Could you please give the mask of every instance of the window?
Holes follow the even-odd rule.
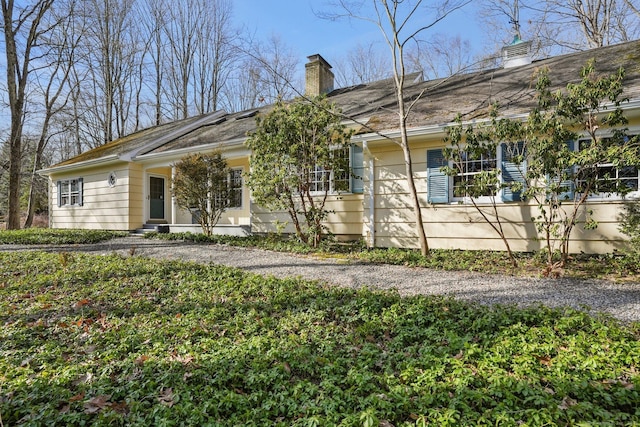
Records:
[[[469,154],[465,152],[461,154],[461,161],[459,166],[457,164],[458,174],[453,177],[453,195],[456,199],[471,196],[465,191],[472,186],[474,182],[480,173],[485,172],[494,171],[497,166],[497,153],[485,152],[475,156]],[[489,196],[494,195],[497,189],[485,188],[483,192],[478,196]]]
[[[226,186],[224,181],[220,183],[221,187],[216,190],[212,208],[216,209],[224,207],[225,209],[234,208],[242,208],[243,191],[242,182],[242,169],[231,169],[227,177]]]
[[[592,191],[593,195],[612,193],[626,193],[640,190],[640,174],[637,166],[616,166],[611,162],[607,163],[599,163],[595,168],[581,170],[577,179],[577,187],[578,191],[583,190],[587,176],[591,179],[595,177],[596,184]],[[577,151],[589,146],[592,140],[586,139],[578,140]]]
[[[73,179],[61,180],[57,182],[58,202],[58,207],[67,206],[82,206],[83,202],[83,181],[82,177],[77,179]]]
[[[343,160],[344,167],[333,170],[326,169],[320,165],[316,165],[310,172],[310,192],[322,193],[326,191],[330,193],[338,193],[345,192],[362,193],[363,154],[361,146],[351,145],[353,146],[334,150],[333,154]],[[352,173],[348,172],[350,167]]]
[[[229,205],[230,208],[242,208],[243,191],[242,169],[232,169],[229,175],[230,204]]]
[[[479,178],[480,174],[495,171],[499,166],[500,170],[499,178],[503,184],[514,183],[524,183],[524,176],[527,165],[526,159],[520,163],[514,163],[514,158],[524,156],[524,145],[520,143],[506,144],[501,144],[495,152],[486,152],[473,156],[464,153],[456,175],[452,177],[443,172],[442,168],[446,166],[452,166],[444,156],[442,149],[427,150],[427,199],[429,203],[449,203],[453,201],[462,201],[470,196],[466,190],[473,181]],[[507,185],[503,185],[501,190],[496,184],[495,190],[487,189],[480,194],[475,194],[474,199],[482,201],[482,197],[496,196],[500,195],[503,202],[521,201],[521,191],[515,191]]]

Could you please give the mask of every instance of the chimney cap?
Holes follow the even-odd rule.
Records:
[[[307,57],[308,61],[308,65],[309,64],[317,62],[321,62],[324,65],[330,69],[333,67],[319,54],[314,54]]]

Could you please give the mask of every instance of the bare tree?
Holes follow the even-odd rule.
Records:
[[[488,34],[494,34],[494,40],[502,45],[515,35],[534,41],[534,49],[540,53],[547,54],[589,49],[631,40],[640,36],[640,15],[632,0],[483,0],[480,17],[489,28]]]
[[[153,107],[153,124],[158,125],[162,123],[163,117],[163,91],[164,69],[163,64],[165,60],[166,53],[164,47],[164,34],[163,30],[166,19],[166,9],[164,0],[148,0],[139,3],[138,15],[140,19],[141,30],[143,31],[143,37],[148,40],[145,46],[145,58],[149,58],[151,63],[147,65],[144,61],[140,63],[144,67],[141,72],[142,87],[146,87],[147,90],[151,92],[152,99],[151,103]]]
[[[243,62],[239,63],[233,76],[227,80],[225,85],[221,92],[220,103],[220,107],[228,111],[243,111],[258,107],[265,104],[266,100],[261,94],[260,85],[261,87],[263,69],[260,63],[252,58],[248,58]]]
[[[197,114],[218,110],[220,93],[228,78],[231,66],[237,55],[237,51],[234,44],[237,33],[232,24],[232,6],[229,0],[202,0],[202,6],[203,10],[202,21],[198,26],[196,43],[197,63],[195,68],[196,78],[195,97],[194,102]]]
[[[470,42],[462,39],[459,35],[455,36],[450,36],[443,34],[436,34],[428,40],[416,43],[406,56],[411,69],[422,72],[426,79],[433,79],[452,76],[461,72],[468,72],[476,69],[477,65],[472,53]]]
[[[260,42],[254,40],[250,37],[243,40],[237,46],[237,51],[241,56],[222,91],[221,105],[230,111],[239,111],[277,102],[279,100],[290,99],[303,93],[299,88],[304,84],[295,80],[296,70],[299,64],[296,53],[276,35],[272,35],[266,41]]]
[[[87,141],[95,140],[88,144],[92,147],[107,142],[124,135],[133,129],[131,114],[137,86],[136,76],[137,64],[142,53],[138,40],[136,21],[133,8],[135,0],[88,0],[81,3],[85,8],[75,16],[85,21],[88,30],[83,40],[83,54],[77,56],[75,76],[83,79],[73,83],[81,85],[76,89],[81,92],[80,102],[84,104],[82,113],[86,128],[83,135]]]
[[[376,49],[376,44],[372,42],[366,45],[359,44],[354,48],[348,51],[345,57],[332,61],[334,64],[336,83],[339,87],[344,87],[367,83],[391,77],[391,64],[388,56]]]
[[[54,0],[41,0],[24,5],[16,6],[13,0],[0,0],[3,16],[3,34],[5,43],[7,87],[11,117],[11,126],[9,140],[10,153],[9,158],[9,184],[8,213],[6,223],[7,229],[20,229],[20,189],[22,164],[23,136],[25,121],[26,90],[29,83],[32,71],[32,61],[39,55],[38,46],[40,39],[51,29],[44,25],[44,20],[53,5]]]
[[[196,58],[197,26],[202,24],[199,17],[202,12],[198,2],[194,8],[189,2],[174,3],[168,10],[168,19],[164,29],[170,53],[165,63],[166,67],[166,81],[169,93],[169,103],[172,107],[173,113],[173,118],[178,119],[188,118],[189,114],[190,88],[192,83]]]
[[[264,42],[255,46],[252,55],[257,62],[262,65],[259,77],[259,98],[268,103],[273,103],[282,99],[292,99],[298,92],[294,80],[295,72],[299,62],[292,49],[285,44],[279,36],[273,35]]]
[[[413,165],[407,132],[407,118],[413,107],[423,94],[410,101],[405,100],[405,85],[407,77],[406,50],[411,43],[415,44],[417,37],[431,29],[453,12],[469,4],[471,0],[445,0],[435,3],[429,3],[422,0],[386,0],[354,1],[339,0],[334,6],[340,11],[323,15],[327,18],[334,19],[342,18],[357,19],[369,22],[378,27],[389,49],[393,70],[393,79],[395,87],[397,113],[400,137],[394,140],[402,150],[404,158],[406,178],[413,204],[416,233],[418,238],[422,254],[427,256],[429,249],[423,221],[420,199],[417,192],[413,170]],[[369,7],[364,7],[366,3]]]
[[[52,120],[66,105],[70,92],[65,92],[66,86],[74,60],[75,50],[85,29],[76,27],[76,23],[73,17],[76,1],[72,0],[66,4],[62,1],[58,1],[59,8],[53,8],[50,15],[51,21],[51,32],[42,39],[43,45],[48,46],[48,50],[39,61],[43,66],[34,82],[35,92],[38,96],[38,103],[42,106],[40,131],[33,152],[32,168],[30,177],[27,215],[24,225],[25,229],[31,226],[34,218],[36,197],[39,191],[37,171],[42,168],[42,163],[45,149],[50,139],[50,125]]]

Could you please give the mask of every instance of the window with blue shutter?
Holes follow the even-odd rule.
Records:
[[[523,142],[519,142],[517,145],[501,143],[501,169],[502,183],[508,186],[502,187],[502,202],[517,202],[523,199],[521,190],[515,191],[509,186],[510,183],[525,183],[526,163],[526,155]],[[525,160],[520,164],[513,161],[514,157],[520,155],[524,156]]]
[[[448,175],[441,171],[442,167],[447,165],[447,161],[444,157],[442,149],[427,150],[427,193],[429,203],[449,203],[449,183],[450,179]]]
[[[352,172],[351,180],[351,184],[350,188],[352,193],[363,193],[363,183],[364,165],[364,161],[363,148],[355,144],[351,144],[351,157],[350,161]]]

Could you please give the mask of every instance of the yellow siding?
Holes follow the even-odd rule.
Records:
[[[371,155],[374,159],[374,183],[369,182],[370,171],[365,172],[364,219],[366,237],[371,215],[370,204],[372,189],[374,200],[374,213],[375,247],[419,247],[416,235],[412,198],[408,189],[402,153],[399,147],[394,145],[371,148]],[[412,144],[412,155],[417,191],[422,207],[421,211],[430,248],[463,249],[481,249],[504,250],[505,246],[498,234],[482,217],[471,204],[427,204],[426,150],[442,145],[440,140],[435,139],[430,143]],[[571,236],[570,251],[575,252],[607,252],[624,247],[625,236],[618,231],[618,220],[622,204],[620,200],[608,199],[590,201],[587,208],[593,210],[593,217],[599,224],[595,230],[584,230],[580,223],[575,227]],[[537,216],[537,207],[533,204],[498,202],[498,214],[512,249],[519,251],[530,251],[539,250],[543,244],[531,218]],[[480,207],[490,219],[494,215],[491,205],[485,205]],[[367,167],[370,156],[366,156],[365,165]],[[584,213],[578,220],[584,222]]]
[[[144,220],[144,186],[143,177],[144,175],[142,165],[133,163],[131,163],[129,173],[129,229],[132,230],[142,227]]]
[[[122,230],[128,230],[132,229],[130,221],[129,174],[129,165],[124,163],[100,168],[80,170],[72,174],[60,174],[51,176],[51,196],[52,204],[50,212],[50,223],[53,228],[76,228]],[[83,178],[83,206],[66,206],[58,207],[57,181],[63,179],[74,179]],[[107,181],[110,172],[116,173],[117,181],[115,187],[110,187]]]
[[[342,239],[356,239],[361,237],[363,232],[362,229],[363,207],[362,203],[363,197],[361,194],[345,194],[340,196],[329,196],[325,206],[327,210],[335,211],[329,215],[325,224],[333,234]],[[260,233],[272,232],[295,233],[295,229],[288,214],[284,212],[277,212],[273,213],[253,203],[251,219],[252,231]]]

